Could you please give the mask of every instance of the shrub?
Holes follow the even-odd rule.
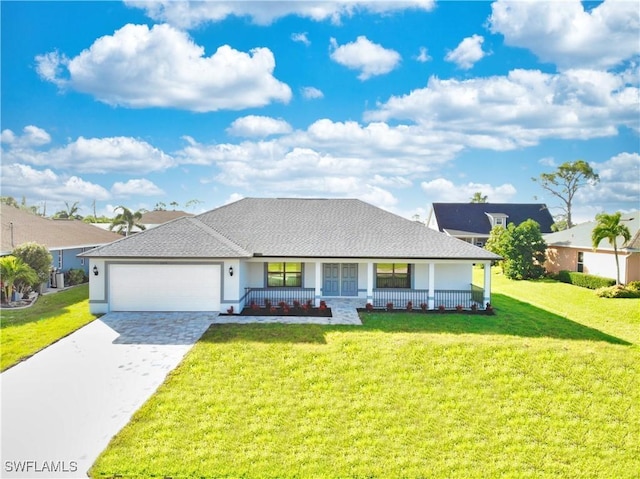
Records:
[[[394,307],[393,303],[392,302],[388,302],[386,306],[387,311],[393,311]]]
[[[408,301],[407,305],[406,306],[406,310],[410,312],[413,310],[413,305],[412,301]]]
[[[33,269],[37,275],[39,281],[34,286],[48,281],[51,268],[52,256],[46,246],[38,244],[34,242],[29,242],[20,245],[15,248],[12,253],[14,256],[19,258]]]
[[[593,275],[583,273],[567,271],[560,271],[557,277],[559,281],[590,289],[596,289],[613,286],[617,282],[613,279],[605,278]]]
[[[628,287],[624,287],[620,285],[600,288],[596,290],[596,295],[602,298],[640,298],[640,290],[629,289]]]
[[[369,312],[373,311],[374,307],[373,308],[373,304],[369,303],[367,303],[365,307],[368,312]]]
[[[69,286],[78,285],[76,284],[81,284],[87,281],[88,279],[83,269],[70,269],[65,275],[65,284]]]
[[[633,291],[637,291],[640,292],[640,281],[632,281],[626,285],[626,289]]]
[[[420,304],[420,307],[423,312],[426,312],[428,307],[427,303],[424,303],[424,302]]]

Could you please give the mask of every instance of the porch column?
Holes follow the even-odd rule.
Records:
[[[319,307],[321,299],[322,289],[322,281],[323,275],[322,273],[323,263],[319,261],[315,261],[315,300],[314,302],[316,307]]]
[[[428,309],[435,309],[435,263],[429,263],[428,280]]]
[[[487,303],[491,303],[491,262],[484,262],[484,282],[483,289],[484,287],[483,302],[485,307]]]
[[[373,298],[374,276],[374,265],[372,261],[367,264],[367,298],[366,302],[369,304],[373,304]]]

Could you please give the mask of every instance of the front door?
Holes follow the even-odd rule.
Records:
[[[324,264],[323,278],[323,292],[322,290],[324,296],[340,296],[340,264]]]
[[[357,264],[325,263],[323,269],[323,296],[358,296],[358,271]]]
[[[341,291],[341,296],[358,296],[358,269],[357,264],[342,264]]]

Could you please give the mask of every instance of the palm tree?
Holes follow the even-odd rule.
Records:
[[[619,212],[613,214],[609,214],[603,213],[596,215],[597,224],[592,231],[592,240],[594,251],[603,239],[607,239],[614,249],[615,258],[617,271],[616,284],[620,284],[620,273],[618,256],[617,251],[617,237],[622,236],[625,242],[631,241],[631,233],[627,226],[620,223],[621,213]]]
[[[17,281],[23,281],[30,284],[36,284],[39,280],[35,271],[27,264],[18,257],[11,255],[0,257],[0,275],[4,294],[5,302],[9,302],[10,300],[14,284]]]
[[[482,195],[482,192],[475,192],[473,196],[470,200],[471,203],[487,203],[488,199],[488,196],[484,195]]]
[[[133,212],[124,206],[119,206],[114,209],[114,212],[121,211],[113,220],[108,229],[112,230],[117,227],[117,232],[121,234],[124,232],[125,236],[128,236],[133,228],[136,227],[143,231],[147,228],[139,222],[142,216],[142,212],[140,211]]]

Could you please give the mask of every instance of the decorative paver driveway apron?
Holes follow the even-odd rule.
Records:
[[[110,313],[95,321],[1,374],[2,415],[1,420],[1,477],[25,477],[34,478],[83,477],[110,440],[129,420],[131,416],[152,394],[214,320],[217,313]]]

